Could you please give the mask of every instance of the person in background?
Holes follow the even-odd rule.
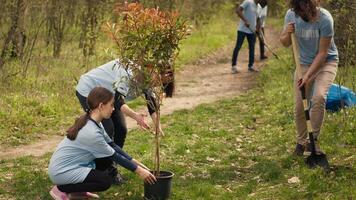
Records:
[[[233,51],[232,60],[232,65],[231,69],[233,74],[238,72],[237,67],[237,63],[238,55],[244,41],[245,37],[247,38],[249,49],[249,57],[248,70],[253,72],[254,71],[259,71],[253,66],[254,62],[254,55],[256,36],[255,36],[257,17],[257,4],[258,4],[260,0],[244,0],[242,4],[237,7],[236,12],[240,19],[241,19],[237,33],[237,39],[235,47]]]
[[[87,103],[89,110],[83,115],[79,117],[71,127],[67,130],[67,134],[57,147],[50,160],[48,171],[50,179],[55,185],[50,191],[50,195],[57,200],[65,200],[83,198],[100,198],[97,194],[91,192],[98,192],[107,190],[112,184],[111,179],[112,175],[111,167],[114,162],[135,173],[145,181],[151,184],[157,180],[143,164],[134,159],[125,152],[110,139],[101,123],[105,119],[109,119],[114,109],[114,96],[112,92],[102,87],[94,87],[87,97]]]
[[[321,129],[323,124],[326,98],[329,88],[332,84],[336,76],[338,65],[338,52],[334,40],[334,23],[332,15],[326,9],[319,7],[319,1],[313,0],[290,0],[290,8],[287,12],[285,18],[285,25],[280,38],[281,43],[286,47],[291,45],[291,34],[295,33],[300,54],[299,60],[301,64],[302,77],[298,78],[296,72],[294,78],[295,108],[295,116],[297,132],[297,142],[294,153],[295,155],[302,156],[305,150],[310,151],[311,149],[307,136],[307,128],[305,122],[302,99],[300,89],[304,87],[306,91],[306,95],[309,102],[310,109],[310,120],[313,132],[317,154],[324,154],[321,150],[318,142]]]
[[[260,2],[258,5],[257,11],[258,15],[257,22],[257,26],[259,29],[257,27],[256,32],[257,36],[258,36],[260,49],[260,60],[263,60],[268,58],[265,54],[265,31],[264,29],[267,16],[268,9],[267,0],[260,0]]]
[[[135,99],[137,96],[134,86],[130,82],[133,76],[132,70],[124,68],[118,59],[116,59],[91,70],[81,76],[76,88],[76,95],[84,111],[88,111],[87,99],[89,92],[95,87],[100,86],[105,88],[114,93],[114,102],[115,110],[108,119],[103,119],[102,123],[107,133],[113,140],[115,144],[123,149],[127,133],[127,127],[125,117],[125,115],[135,120],[140,127],[144,129],[150,129],[150,127],[145,120],[146,114],[136,112],[129,107],[125,102]],[[148,90],[143,91],[146,98],[148,111],[154,123],[155,122],[156,116],[154,106],[155,99],[153,94]],[[172,97],[174,85],[170,78],[174,75],[172,72],[168,73],[168,77],[164,73],[160,78],[164,84],[164,88],[167,97]],[[114,176],[113,182],[116,184],[124,183],[124,180],[116,168],[113,167],[112,171],[117,171],[117,176]],[[160,124],[158,124],[160,130]]]

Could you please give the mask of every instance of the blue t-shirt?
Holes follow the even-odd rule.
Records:
[[[338,61],[338,52],[336,46],[334,42],[334,37],[333,19],[331,15],[326,9],[320,8],[320,15],[319,19],[315,22],[306,22],[299,16],[295,14],[295,12],[289,9],[285,17],[285,29],[289,22],[295,22],[295,33],[299,47],[300,53],[300,63],[303,65],[311,65],[317,54],[318,54],[320,37],[331,37],[331,44],[328,50],[328,53],[326,61],[328,62],[333,61]]]
[[[88,120],[87,124],[79,131],[77,136],[75,140],[71,140],[66,137],[60,143],[52,156],[48,169],[48,173],[50,178],[54,184],[59,185],[72,184],[79,183],[83,182],[91,170],[95,168],[94,159],[98,158],[109,157],[113,155],[115,151],[108,143],[112,142],[112,141],[105,131],[100,123],[100,128],[95,122]]]
[[[131,92],[129,81],[133,74],[130,69],[126,69],[120,64],[119,60],[113,60],[103,65],[93,69],[86,73],[81,76],[77,86],[76,91],[83,96],[87,97],[92,89],[98,86],[104,87],[109,90],[113,93],[115,93],[115,90],[126,97],[125,100],[134,99],[130,96]]]
[[[257,4],[253,1],[255,0],[244,0],[242,4],[239,6],[243,8],[243,15],[250,25],[250,29],[246,27],[244,21],[240,20],[239,28],[238,29],[239,31],[251,34],[255,33],[250,30],[251,28],[254,32],[256,29],[256,22],[258,13],[257,12]]]

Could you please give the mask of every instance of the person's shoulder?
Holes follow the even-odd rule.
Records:
[[[295,13],[292,9],[288,9],[285,15],[286,18],[294,18],[295,17]]]
[[[242,6],[246,6],[251,4],[254,3],[253,0],[245,0],[239,5]]]
[[[112,60],[98,67],[100,68],[104,68],[112,70],[116,69],[115,68],[114,66],[119,64],[118,60]]]
[[[291,15],[296,13],[292,10],[292,9],[288,9],[286,13],[286,15]]]
[[[324,8],[320,8],[320,16],[322,20],[328,20],[332,19],[332,16],[330,12]]]
[[[82,127],[79,132],[78,135],[80,138],[92,139],[100,136],[101,134],[100,135],[101,130],[93,121],[89,120],[88,121],[85,126]]]

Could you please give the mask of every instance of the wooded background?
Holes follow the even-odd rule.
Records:
[[[46,53],[56,58],[60,57],[64,42],[76,43],[77,47],[81,49],[83,58],[94,55],[96,52],[97,39],[103,36],[101,26],[105,21],[115,19],[115,16],[112,11],[115,4],[125,2],[121,0],[30,0],[0,0],[0,68],[2,77],[5,78],[20,74],[24,77],[26,77],[31,60],[38,57],[44,56],[45,53],[36,51],[36,49],[45,48],[51,51]],[[336,27],[335,39],[340,52],[341,59],[341,65],[355,65],[355,47],[356,35],[355,28],[356,20],[352,15],[356,9],[356,3],[352,0],[330,0],[322,2],[323,6],[330,10],[335,20],[335,29]],[[184,16],[191,20],[193,25],[197,27],[204,25],[204,21],[208,20],[210,15],[218,10],[220,5],[228,2],[224,0],[141,0],[140,2],[146,6],[150,7],[157,6],[164,10],[178,10]],[[288,6],[285,0],[274,0],[269,2],[270,16],[278,16],[282,18]],[[4,71],[5,65],[17,58],[21,65],[21,69]],[[233,1],[231,0],[227,3],[235,3],[237,5],[243,1]]]

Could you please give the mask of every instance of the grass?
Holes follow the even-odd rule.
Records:
[[[46,47],[44,41],[40,40],[26,74],[22,72],[24,67],[17,61],[9,62],[5,67],[3,76],[8,76],[5,74],[19,73],[18,76],[12,76],[0,82],[0,90],[5,92],[0,93],[0,146],[17,146],[34,142],[52,135],[59,135],[63,134],[65,129],[73,123],[75,117],[79,115],[82,111],[78,102],[75,96],[75,87],[80,75],[94,67],[102,64],[116,57],[113,46],[105,35],[101,35],[96,47],[97,54],[87,59],[83,58],[81,51],[77,46],[77,40],[79,37],[74,31],[71,39],[67,39],[63,45],[61,57],[57,59],[50,57],[51,47]],[[198,59],[204,55],[221,47],[234,40],[236,27],[236,18],[231,17],[233,7],[227,3],[208,21],[203,26],[194,28],[190,37],[184,41],[180,47],[181,53],[178,58],[177,65],[181,66]],[[143,98],[129,103],[132,108],[135,109],[145,104]]]
[[[192,35],[183,41],[180,48],[181,48],[177,61],[177,65],[180,66],[194,61],[206,54],[214,51],[236,40],[236,29],[237,19],[236,14],[233,13],[233,8],[234,8],[232,4],[225,4],[221,9],[217,9],[217,13],[211,17],[209,21],[205,23],[200,27],[193,27],[193,31]]]
[[[199,106],[193,110],[183,110],[175,112],[171,115],[163,117],[162,122],[166,135],[163,139],[161,147],[162,163],[162,169],[174,171],[173,187],[171,199],[271,199],[356,199],[356,173],[355,168],[356,158],[354,154],[356,150],[355,129],[356,107],[336,113],[327,113],[320,141],[335,171],[326,176],[320,169],[311,170],[306,167],[303,160],[292,156],[294,145],[295,128],[293,116],[292,85],[292,63],[289,51],[280,51],[283,60],[270,60],[259,76],[259,87],[235,98]],[[49,199],[48,192],[51,186],[46,173],[46,167],[50,157],[50,153],[40,158],[26,157],[0,162],[0,199],[34,199]],[[152,168],[153,139],[149,134],[135,129],[128,136],[125,150]],[[126,170],[121,170],[128,179],[127,185],[119,186],[114,186],[104,193],[100,193],[102,199],[142,199],[143,185],[139,178]],[[298,177],[300,183],[288,183],[288,179]]]

